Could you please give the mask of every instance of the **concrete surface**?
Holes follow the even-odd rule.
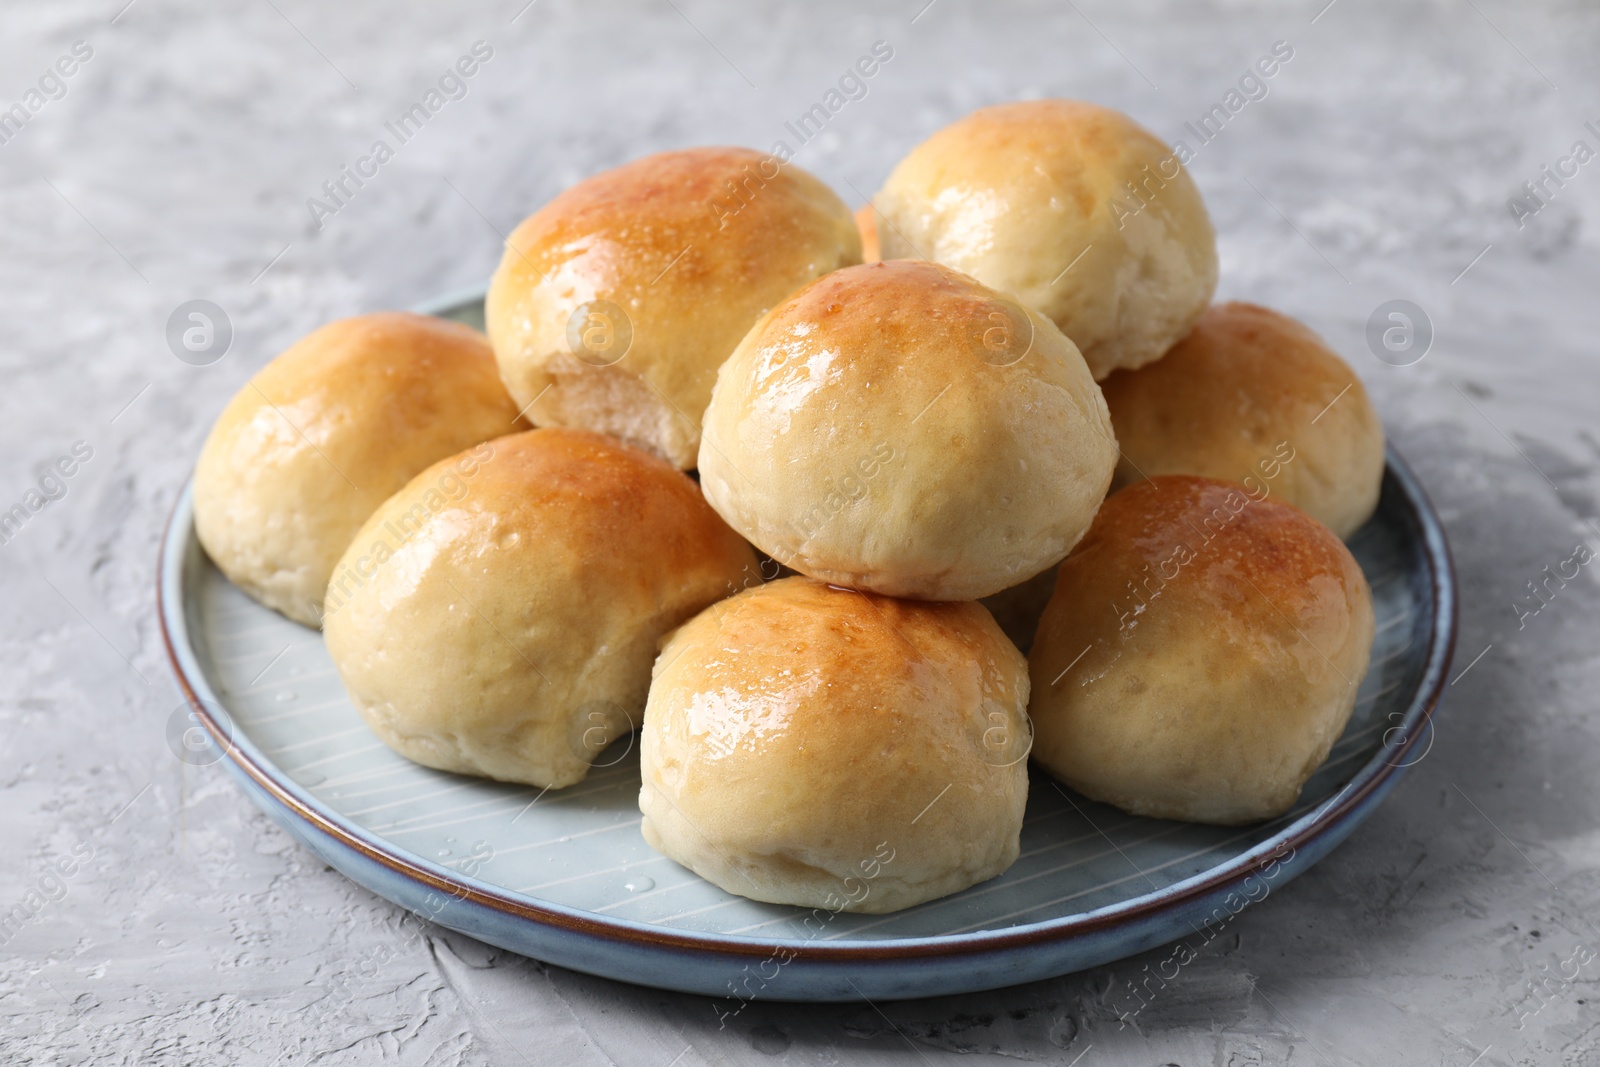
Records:
[[[1514,213],[1507,202],[1582,141],[1600,150],[1600,14],[1592,5],[1498,0],[1149,3],[982,4],[969,0],[883,4],[531,3],[320,5],[298,0],[72,1],[0,8],[0,106],[19,100],[79,40],[93,51],[0,149],[0,506],[24,501],[57,457],[91,451],[0,553],[0,910],[38,910],[0,949],[0,1062],[20,1064],[791,1064],[1039,1061],[1096,1065],[1397,1064],[1600,1064],[1600,800],[1595,568],[1536,602],[1525,586],[1600,538],[1598,161]],[[1249,911],[1123,1027],[1114,1012],[1161,953],[1033,986],[926,1003],[751,1007],[721,1031],[712,1002],[629,987],[540,965],[435,929],[414,937],[395,909],[323,867],[255,810],[215,767],[188,768],[170,754],[163,729],[178,700],[160,650],[152,599],[158,535],[212,417],[253,370],[292,339],[332,316],[409,304],[487,277],[504,230],[578,176],[658,148],[719,141],[767,147],[878,39],[895,56],[796,158],[858,204],[913,141],[980,104],[1040,94],[1088,97],[1126,109],[1174,141],[1280,39],[1294,56],[1192,161],[1221,235],[1224,296],[1256,299],[1307,319],[1353,361],[1448,522],[1465,592],[1460,653],[1433,747],[1376,817],[1317,869]],[[494,55],[428,125],[318,229],[306,204],[479,39]],[[232,321],[232,350],[204,367],[173,358],[167,317],[189,299],[214,300]],[[1367,319],[1393,298],[1420,304],[1433,327],[1426,358],[1399,368],[1368,351]]]

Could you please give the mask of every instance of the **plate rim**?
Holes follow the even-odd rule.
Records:
[[[329,808],[264,755],[247,735],[237,739],[230,723],[218,723],[210,710],[227,708],[207,682],[190,638],[185,611],[184,565],[191,547],[202,552],[194,529],[192,473],[174,504],[162,534],[157,572],[157,616],[169,666],[189,706],[234,766],[297,818],[339,843],[426,889],[448,893],[513,918],[623,945],[740,957],[764,957],[780,949],[812,964],[902,961],[957,955],[979,955],[1020,950],[1138,924],[1233,888],[1280,859],[1285,845],[1296,851],[1333,832],[1376,791],[1387,788],[1413,764],[1403,758],[1431,728],[1455,651],[1459,608],[1453,563],[1443,524],[1412,469],[1386,441],[1384,479],[1393,479],[1413,521],[1430,579],[1432,631],[1422,674],[1398,726],[1404,737],[1391,747],[1380,747],[1332,800],[1315,807],[1253,847],[1218,865],[1167,886],[1092,910],[996,930],[906,938],[816,940],[792,937],[766,938],[667,928],[532,898],[457,872],[399,847]],[[417,306],[418,312],[436,314],[482,296],[481,286]]]

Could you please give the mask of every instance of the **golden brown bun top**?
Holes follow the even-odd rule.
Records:
[[[895,859],[873,882],[869,896],[851,910],[885,912],[953,892],[1002,872],[1014,860],[1027,790],[1026,761],[1033,735],[1024,711],[1029,689],[1027,665],[982,606],[973,602],[911,602],[843,589],[794,576],[747,590],[700,613],[664,644],[653,678],[641,747],[643,832],[648,842],[725,888],[756,899],[813,906],[821,904],[880,847]]]
[[[587,288],[598,294],[651,290],[651,295],[665,302],[676,292],[704,300],[724,297],[743,303],[747,287],[762,288],[765,277],[789,278],[784,264],[797,256],[816,259],[816,239],[823,238],[837,259],[837,245],[847,245],[850,263],[859,260],[859,236],[854,234],[850,211],[826,185],[806,171],[744,147],[704,147],[658,153],[597,174],[565,190],[525,220],[509,236],[508,265],[536,268],[560,288]]]
[[[1099,206],[1090,192],[1094,185],[1078,185],[1070,179],[1084,181],[1102,176],[1097,164],[1123,155],[1133,143],[1169,154],[1169,148],[1122,112],[1084,101],[1063,98],[1004,103],[981,108],[931,135],[917,150],[929,153],[928,160],[952,184],[966,184],[973,191],[1068,179],[1064,186],[1075,190],[1075,206],[1085,213]],[[1048,173],[1033,174],[1018,171],[1019,158],[1048,168]]]
[[[582,554],[562,561],[570,570],[554,569],[536,553],[526,557],[528,580],[544,584],[554,572],[581,584],[585,574],[605,574],[610,582],[627,575],[650,587],[662,573],[677,576],[718,564],[728,557],[755,559],[748,547],[705,502],[694,481],[663,460],[596,432],[562,428],[543,428],[494,440],[494,455],[459,507],[493,517],[463,542],[459,530],[441,526],[440,534],[452,538],[450,551],[472,556],[500,535],[544,539],[551,550],[558,544],[581,546]],[[650,568],[621,568],[608,561],[645,556],[652,560]],[[514,584],[521,576],[506,572],[501,580]],[[425,472],[417,481],[425,482],[433,472]],[[437,467],[442,474],[450,461]]]
[[[1218,626],[1256,626],[1264,619],[1274,626],[1279,613],[1307,628],[1334,613],[1331,605],[1346,603],[1348,583],[1365,586],[1361,571],[1340,538],[1297,508],[1270,500],[1252,500],[1240,485],[1214,479],[1170,474],[1139,482],[1111,495],[1102,506],[1088,532],[1069,558],[1077,574],[1103,574],[1114,592],[1130,576],[1140,575],[1147,563],[1150,573],[1165,578],[1158,607],[1149,608],[1150,621],[1179,618],[1188,603],[1190,611],[1203,612]],[[1183,546],[1195,554],[1194,562],[1181,563]],[[1161,570],[1164,565],[1179,576],[1173,580]],[[1122,631],[1132,637],[1138,627]],[[1126,589],[1116,595],[1128,600]]]
[[[576,425],[618,433],[689,468],[693,463],[700,422],[719,367],[758,318],[795,289],[828,271],[860,261],[860,240],[850,210],[825,184],[800,168],[744,148],[698,148],[651,155],[589,178],[562,192],[514,230],[486,296],[486,324],[509,389],[538,424]],[[628,343],[613,360],[585,368],[574,350],[574,315],[597,303],[607,304],[606,319]],[[586,372],[599,395],[576,407],[560,374]],[[593,421],[621,417],[609,408],[621,405],[647,426]],[[607,398],[605,383],[619,376],[636,387]]]
[[[232,469],[234,478],[253,484],[268,476],[268,469],[301,460],[317,473],[318,485],[302,484],[299,501],[278,500],[279,505],[326,508],[360,522],[424,467],[467,446],[519,428],[517,410],[499,377],[491,348],[479,331],[435,317],[403,312],[381,312],[339,320],[311,332],[265,366],[235,397],[218,419],[200,463],[221,463]],[[333,545],[333,559],[343,550]]]
[[[219,430],[235,417],[263,404],[277,406],[299,432],[292,443],[304,444],[299,434],[319,445],[347,426],[353,412],[378,416],[383,430],[360,441],[341,439],[340,444],[392,465],[395,453],[412,450],[412,434],[451,419],[470,404],[504,411],[502,432],[515,429],[516,410],[499,379],[493,354],[484,335],[469,327],[432,316],[403,312],[378,312],[338,320],[309,333],[261,369],[218,419]],[[421,465],[406,473],[395,470],[390,487],[376,487],[384,498],[406,482]]]
[[[1367,407],[1366,390],[1348,364],[1325,345],[1319,336],[1297,320],[1267,308],[1242,301],[1210,306],[1194,327],[1163,359],[1134,371],[1116,371],[1101,386],[1120,432],[1121,408],[1131,417],[1150,419],[1196,434],[1195,445],[1252,437],[1293,426],[1307,427],[1348,385],[1351,391],[1339,400],[1340,407],[1354,395]],[[1246,469],[1258,455],[1245,457]]]
[[[1228,824],[1253,822],[1287,811],[1348,720],[1369,661],[1375,627],[1370,590],[1357,561],[1335,534],[1295,507],[1250,497],[1239,484],[1174,474],[1136,483],[1107,499],[1087,536],[1060,567],[1057,590],[1041,622],[1029,660],[1034,687],[1030,712],[1036,727],[1035,761],[1083,793],[1136,814]]]
[[[506,266],[542,272],[557,289],[588,291],[605,296],[633,312],[617,295],[633,293],[665,303],[687,295],[701,301],[727,300],[743,307],[759,294],[768,307],[791,289],[796,260],[817,260],[815,274],[838,265],[840,246],[846,246],[846,262],[859,261],[859,240],[848,208],[826,185],[806,171],[743,147],[707,147],[657,153],[593,176],[570,187],[522,222],[509,237]],[[781,288],[772,294],[770,278]]]
[[[1012,708],[1025,702],[1023,660],[983,607],[975,602],[906,601],[837,587],[798,575],[759,586],[713,607],[680,632],[686,640],[702,638],[709,626],[719,642],[738,655],[703,657],[679,665],[672,678],[674,686],[719,695],[699,711],[720,710],[731,722],[717,733],[741,735],[754,749],[771,739],[799,752],[816,745],[823,752],[861,752],[868,736],[883,736],[879,731],[911,729],[925,708],[951,705],[950,675],[965,678],[963,690]],[[973,740],[978,743],[988,725],[973,707]],[[670,646],[656,667],[658,676],[673,662]],[[759,718],[761,730],[744,729]]]
[[[1173,157],[1169,147],[1121,111],[1078,100],[1046,99],[1008,103],[982,108],[936,131],[902,161],[890,183],[937,191],[975,216],[1001,208],[1048,208],[1051,215],[1063,212],[1083,218],[1107,217],[1106,202],[1128,196],[1124,183],[1144,165]],[[1156,195],[1150,208],[1163,214],[1176,208],[1192,209],[1201,205]],[[1016,230],[1037,229],[1041,220],[1020,216],[1011,221]]]
[[[653,154],[587,178],[559,194],[515,229],[509,244],[545,271],[567,270],[603,290],[643,279],[647,284],[692,243],[702,241],[658,285],[711,281],[722,267],[740,269],[760,253],[782,255],[797,232],[815,228],[818,216],[848,216],[848,209],[827,186],[805,171],[748,148],[700,147]]]
[[[692,479],[658,458],[591,431],[548,428],[498,438],[430,467],[376,510],[348,548],[328,589],[327,647],[353,702],[378,735],[403,754],[429,766],[552,788],[579,781],[604,745],[639,721],[661,636],[759,574],[755,554],[710,510]]]
[[[1384,464],[1383,427],[1357,374],[1312,331],[1294,319],[1261,306],[1234,301],[1209,307],[1192,331],[1159,361],[1132,371],[1115,371],[1101,385],[1123,453],[1117,479],[1122,484],[1143,476],[1184,473],[1266,485],[1274,497],[1301,508],[1346,538],[1370,517],[1378,501]],[[1285,454],[1294,457],[1278,467]]]
[[[1059,333],[1038,331],[1024,308],[1012,299],[947,266],[920,260],[890,260],[838,270],[813,282],[779,306],[751,331],[750,343],[769,347],[767,361],[790,372],[782,377],[801,389],[814,383],[810,369],[819,357],[847,358],[852,378],[872,382],[880,375],[897,373],[933,376],[941,363],[952,364],[951,370],[966,370],[964,363],[1011,367],[1032,350],[1047,351],[1052,359],[1080,365],[1080,357]],[[763,382],[772,389],[780,379],[769,375]]]
[[[1029,687],[1026,662],[979,603],[907,601],[841,588],[798,575],[754,587],[703,612],[666,641],[655,669],[649,715],[669,716],[655,721],[646,754],[686,756],[654,771],[675,788],[732,790],[755,769],[766,776],[764,788],[775,808],[772,825],[751,828],[759,838],[780,822],[811,820],[806,800],[832,808],[849,801],[835,832],[859,825],[900,830],[944,784],[989,793],[1018,785],[1000,771],[1021,766],[1032,742],[1024,714]],[[937,777],[924,798],[899,795],[871,806],[859,803],[868,785],[857,779],[862,766],[892,767],[919,791]],[[911,805],[903,820],[885,820],[885,806]],[[933,822],[968,817],[954,808]],[[750,811],[729,810],[727,819],[749,819]],[[685,748],[672,754],[661,748],[669,739]]]

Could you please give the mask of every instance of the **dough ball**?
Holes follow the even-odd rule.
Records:
[[[329,574],[359,528],[378,506],[430,464],[518,427],[517,408],[499,380],[491,349],[481,333],[437,318],[407,313],[375,313],[337,321],[314,331],[272,360],[237,393],[219,416],[202,450],[194,481],[195,524],[200,542],[221,571],[254,599],[307,626],[319,626]]]
[[[567,429],[541,429],[501,438],[427,469],[375,512],[346,552],[330,584],[325,630],[328,650],[354,704],[377,736],[403,756],[430,767],[554,789],[581,781],[603,748],[639,723],[660,638],[707,606],[760,579],[755,553],[708,508],[692,480],[663,461],[601,434]]]
[[[1075,790],[1138,815],[1223,824],[1245,824],[1287,812],[1348,722],[1375,637],[1371,593],[1361,569],[1337,536],[1300,510],[1271,500],[1254,500],[1239,485],[1188,476],[1162,476],[1125,488],[1108,499],[1084,540],[1061,566],[1056,591],[1042,619],[1030,657],[1036,761]]]
[[[840,270],[809,285],[766,315],[723,366],[706,417],[699,467],[707,498],[732,526],[779,562],[824,581],[889,595],[934,600],[973,600],[1019,584],[1062,558],[1088,527],[1110,481],[1118,453],[1102,397],[1076,348],[1043,316],[949,268],[924,261],[897,260]]]
[[[1101,384],[1122,451],[1116,475],[1118,485],[1161,474],[1190,474],[1240,482],[1257,495],[1264,493],[1300,508],[1347,539],[1371,517],[1378,503],[1385,464],[1384,430],[1361,382],[1352,369],[1304,325],[1275,311],[1245,303],[1227,303],[1211,307],[1191,332],[1160,361],[1134,371],[1118,371]]]
[[[702,613],[668,640],[655,667],[641,745],[643,834],[650,845],[729,892],[772,903],[869,913],[891,912],[955,892],[1000,874],[1016,860],[1028,785],[1025,763],[1031,737],[1024,709],[1029,688],[1025,661],[979,604],[900,601],[793,577],[753,588]]]

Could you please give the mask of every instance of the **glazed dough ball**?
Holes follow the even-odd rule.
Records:
[[[1061,559],[1084,533],[1109,484],[1117,454],[1102,396],[1076,349],[1046,318],[954,271],[929,262],[899,260],[849,268],[820,279],[778,306],[753,329],[721,369],[706,420],[699,465],[705,496],[730,524],[779,562],[818,579],[890,595],[935,600],[972,600],[1018,584]]]
[[[1252,500],[1239,485],[1185,476],[1164,476],[1130,486],[1108,499],[1087,536],[1060,568],[1057,588],[1041,622],[1030,657],[1036,761],[1076,790],[1134,814],[1221,824],[1244,824],[1287,812],[1346,725],[1369,660],[1375,625],[1369,587],[1357,563],[1337,536],[1299,510],[1270,500]]]
[[[314,331],[271,361],[234,396],[217,420],[201,452],[194,480],[195,527],[199,540],[220,571],[254,599],[307,626],[320,625],[324,592],[336,561],[374,509],[430,464],[518,426],[517,409],[498,377],[491,348],[478,331],[433,317],[404,313],[377,313],[337,321]]]
[[[1028,684],[1026,663],[979,604],[896,601],[796,577],[753,588],[700,614],[668,640],[655,667],[641,744],[643,835],[652,846],[730,893],[773,903],[870,913],[894,911],[960,890],[1003,873],[1016,859],[1027,790],[1026,758],[1031,737],[1025,713]]]
[[[1253,494],[1266,494],[1299,507],[1347,539],[1369,519],[1377,507],[1385,463],[1384,431],[1359,377],[1317,335],[1292,318],[1253,304],[1228,303],[1211,307],[1191,332],[1160,361],[1135,371],[1119,371],[1101,383],[1123,453],[1115,476],[1118,485],[1161,474],[1193,474],[1244,483]]]
[[[1119,367],[1136,367],[1157,359],[1192,326],[1210,300],[1218,277],[1214,232],[1197,188],[1170,148],[1119,112],[1079,101],[1041,100],[986,107],[935,133],[898,164],[873,202],[888,225],[879,225],[883,258],[927,257],[966,272],[987,285],[1015,295],[1053,320],[1079,347],[1097,381]]]
[[[655,154],[586,179],[556,197],[514,230],[487,294],[486,321],[503,377],[512,394],[536,424],[585,428],[609,433],[687,469],[695,464],[701,421],[719,366],[761,314],[799,287],[826,272],[860,261],[860,242],[850,210],[822,182],[799,168],[742,148],[700,148]]]
[[[760,579],[754,552],[714,515],[691,480],[664,462],[603,435],[566,429],[540,429],[499,439],[430,467],[377,510],[355,538],[330,584],[325,630],[327,648],[355,706],[377,736],[407,759],[438,769],[557,789],[581,781],[600,751],[639,722],[660,637],[708,605]]]

